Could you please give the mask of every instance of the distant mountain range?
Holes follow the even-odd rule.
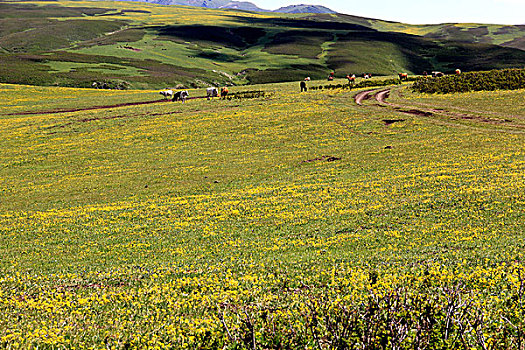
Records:
[[[318,5],[308,5],[303,4],[299,5],[292,5],[284,7],[282,7],[272,12],[285,13],[314,13],[318,14],[325,13],[336,13],[336,12],[326,7]]]
[[[216,0],[127,0],[130,1],[136,1],[164,5],[174,5],[189,6],[219,9],[231,9],[247,11],[267,12],[288,13],[312,13],[316,14],[335,13],[336,12],[324,6],[303,4],[299,5],[292,5],[273,10],[262,9],[250,2],[244,1]]]

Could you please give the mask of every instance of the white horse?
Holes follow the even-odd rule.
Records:
[[[170,90],[165,90],[158,92],[162,95],[167,99],[167,98],[172,97],[173,97],[173,90],[169,89]]]
[[[209,87],[211,88],[207,88],[206,93],[207,91],[207,98],[209,101],[210,97],[218,97],[219,93],[217,88],[215,87]]]

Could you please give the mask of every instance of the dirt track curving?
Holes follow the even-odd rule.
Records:
[[[360,92],[359,93],[355,95],[354,99],[356,104],[361,105],[364,100],[367,100],[371,98],[370,94],[377,90],[368,90]]]
[[[400,113],[424,117],[441,116],[447,117],[452,120],[466,120],[474,122],[497,126],[502,126],[508,128],[521,129],[525,128],[525,125],[511,123],[514,116],[502,115],[505,119],[491,119],[483,116],[475,111],[465,110],[465,112],[459,112],[429,107],[431,106],[423,106],[416,104],[412,105],[404,105],[393,103],[387,101],[391,93],[391,89],[376,89],[360,92],[354,97],[356,104],[363,105],[362,102],[373,97],[380,104],[376,104],[376,106],[385,107],[389,107],[393,110]],[[494,129],[498,131],[514,133],[523,133],[523,131]],[[455,123],[446,123],[452,125],[460,125]]]
[[[388,89],[386,90],[380,91],[376,93],[375,97],[378,102],[387,104],[385,100],[389,97],[390,93],[390,90]]]

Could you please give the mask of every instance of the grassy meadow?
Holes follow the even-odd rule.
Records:
[[[0,84],[0,348],[99,349],[155,348],[160,349],[272,349],[497,349],[522,348],[525,325],[524,225],[525,193],[524,90],[440,95],[415,94],[406,85],[394,88],[390,100],[413,106],[429,105],[452,111],[482,111],[514,120],[506,129],[490,123],[402,114],[368,99],[361,107],[352,100],[357,91],[334,89],[299,94],[297,82],[249,87],[267,92],[263,98],[237,100],[201,99],[59,113],[47,112],[161,99],[157,91],[113,91]],[[203,90],[190,90],[190,96],[203,96]],[[327,82],[309,82],[310,87]]]

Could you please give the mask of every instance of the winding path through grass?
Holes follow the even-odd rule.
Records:
[[[525,133],[517,129],[524,129],[525,125],[521,124],[513,123],[514,115],[498,114],[501,119],[492,119],[484,115],[491,112],[483,112],[464,109],[460,112],[443,109],[421,104],[403,104],[388,102],[387,100],[392,92],[392,88],[386,89],[373,89],[360,92],[355,95],[354,98],[356,104],[362,106],[364,101],[373,98],[383,107],[387,106],[400,113],[425,117],[442,116],[448,117],[449,119],[456,120],[468,121],[490,125],[504,127],[505,129],[496,128],[490,129],[497,132],[518,133]],[[464,126],[464,124],[448,123],[449,125]]]

